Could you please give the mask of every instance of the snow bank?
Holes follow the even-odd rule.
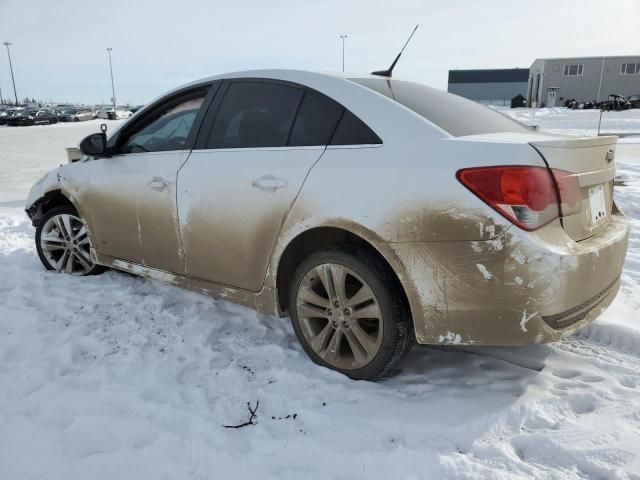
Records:
[[[66,125],[0,130],[0,375],[0,479],[201,479],[222,478],[247,479],[460,478],[465,479],[640,478],[640,376],[640,342],[636,323],[640,274],[639,199],[640,167],[625,161],[638,147],[619,153],[619,174],[626,186],[616,187],[616,198],[632,221],[632,238],[620,295],[605,316],[577,335],[557,344],[517,348],[417,348],[409,355],[400,374],[379,383],[355,382],[311,363],[298,344],[287,319],[269,317],[229,303],[114,271],[96,277],[76,278],[43,271],[32,245],[33,230],[21,209],[30,182],[64,159],[63,147],[73,145],[98,125]],[[257,424],[237,430],[223,427],[248,420],[247,401],[254,407],[258,399]],[[563,122],[569,130],[578,114],[570,113]]]

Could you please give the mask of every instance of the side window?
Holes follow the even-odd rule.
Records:
[[[133,132],[129,133],[119,150],[121,154],[145,152],[153,152],[182,150],[186,148],[186,141],[197,114],[207,94],[207,90],[203,89],[181,97],[152,112],[148,118],[144,119],[142,124],[134,128]]]
[[[382,144],[381,140],[371,129],[352,113],[347,110],[345,110],[331,142],[331,145],[351,145],[374,144]]]
[[[311,93],[305,93],[304,97],[294,124],[289,141],[289,146],[304,146],[327,145],[331,138],[342,115],[344,108],[335,102],[325,97]]]
[[[241,148],[274,147],[286,146],[294,117],[302,96],[303,92],[297,88],[275,83],[247,81],[243,82],[234,82],[230,84],[221,103],[215,119],[205,148]]]

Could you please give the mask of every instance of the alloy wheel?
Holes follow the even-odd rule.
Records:
[[[312,268],[303,278],[298,288],[296,299],[297,319],[305,340],[314,352],[331,366],[345,370],[353,370],[361,368],[370,363],[379,352],[383,337],[383,317],[378,301],[371,287],[354,271],[343,265],[332,263],[325,263]]]
[[[82,220],[74,215],[62,213],[48,219],[44,225],[40,237],[40,245],[43,255],[53,270],[76,275],[85,275],[94,267],[90,254],[90,243],[87,231]]]

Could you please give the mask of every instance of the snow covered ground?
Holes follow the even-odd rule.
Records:
[[[63,147],[75,145],[85,135],[98,129],[98,122],[23,128],[0,128],[0,479],[289,479],[420,478],[509,479],[640,479],[640,249],[640,139],[627,138],[619,147],[617,200],[632,222],[633,230],[621,292],[607,314],[578,335],[556,344],[514,349],[414,349],[398,376],[380,383],[356,382],[312,364],[298,345],[288,320],[260,315],[248,309],[152,281],[113,271],[97,277],[77,278],[44,272],[33,248],[33,230],[21,209],[31,182],[66,158]],[[591,128],[592,112],[508,110],[522,120],[555,131],[583,132]],[[640,132],[640,111],[619,113],[609,130]],[[259,400],[256,425],[236,430],[223,427],[248,420],[247,401],[254,407]]]
[[[598,131],[598,126],[600,119],[600,110],[572,110],[561,107],[537,109],[512,109],[500,107],[492,107],[497,110],[511,116],[528,125],[537,127],[541,130],[549,132],[574,134],[579,135],[596,135]],[[602,112],[601,134],[611,133],[618,134],[628,134],[633,133],[640,134],[640,115],[636,109],[618,112]]]

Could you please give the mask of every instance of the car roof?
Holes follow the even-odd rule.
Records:
[[[337,79],[347,81],[352,79],[371,78],[384,78],[365,73],[337,72],[322,72],[292,69],[255,69],[229,72],[205,77],[179,86],[165,93],[151,102],[152,103],[161,98],[167,95],[180,90],[212,81],[236,78],[259,78],[288,81],[305,85],[308,80]]]

